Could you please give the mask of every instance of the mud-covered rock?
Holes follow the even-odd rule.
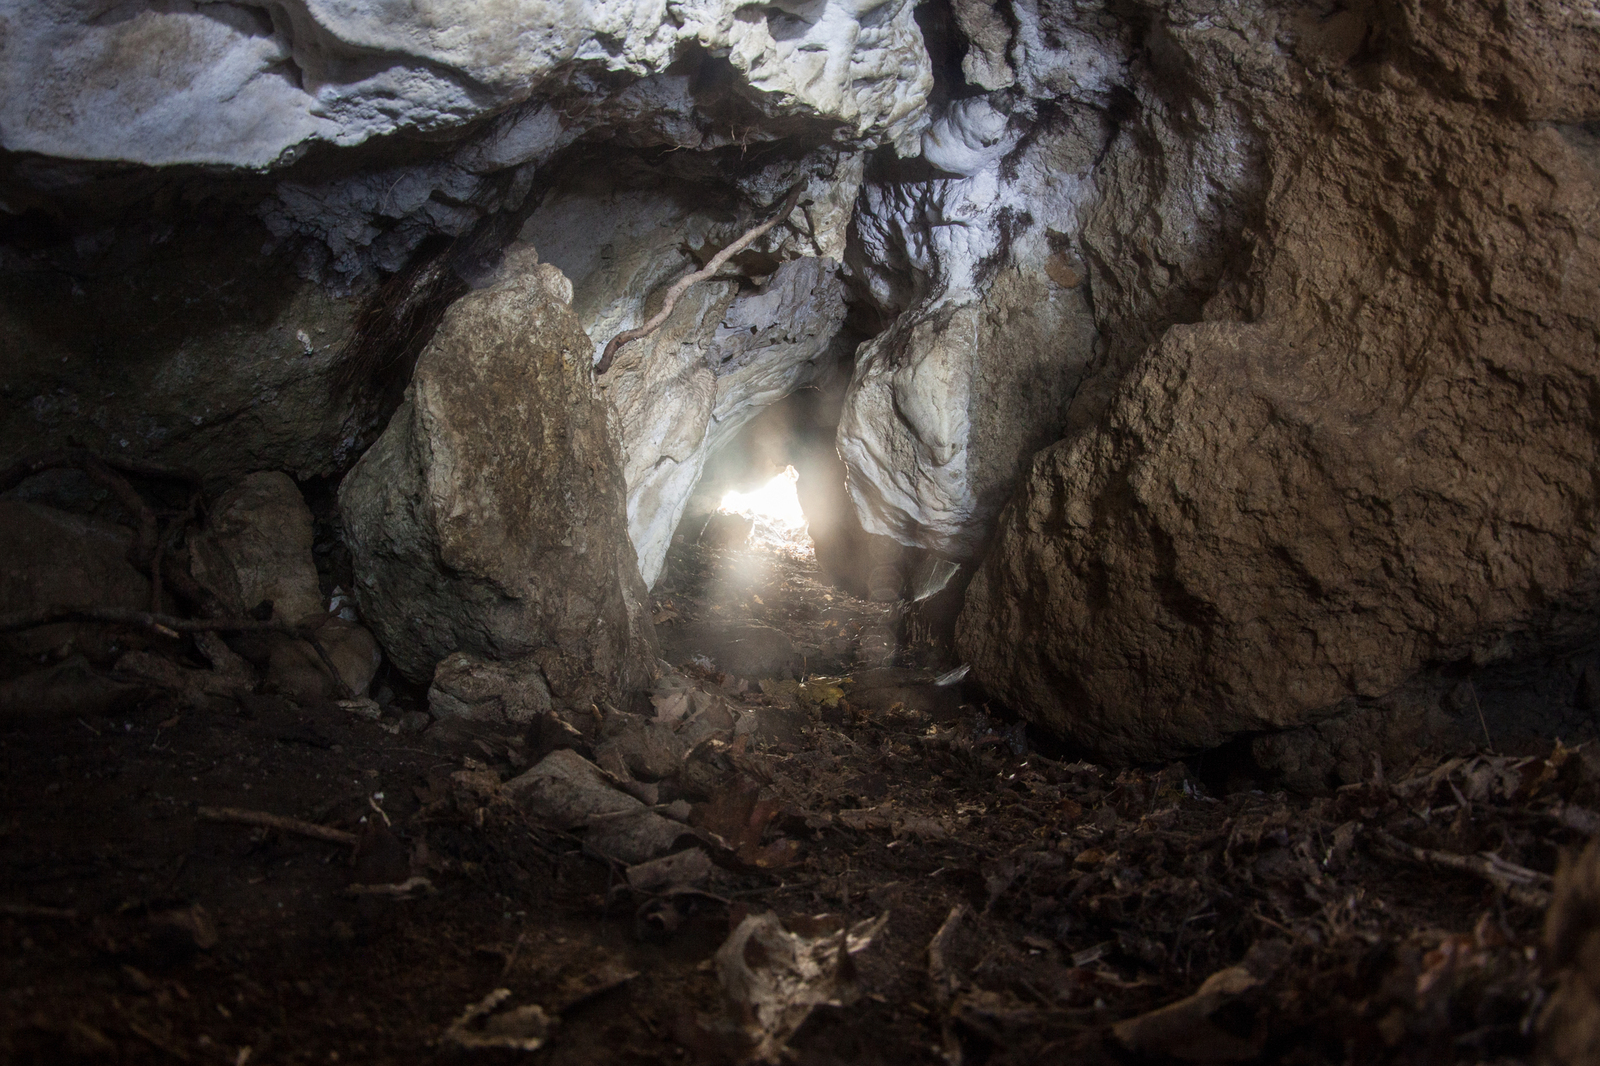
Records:
[[[1162,59],[1183,67],[1194,97],[1248,101],[1263,194],[1236,256],[1196,321],[1172,325],[1086,403],[1072,435],[1039,455],[967,597],[959,644],[981,682],[1040,724],[1109,757],[1145,759],[1217,743],[1238,732],[1305,726],[1344,700],[1371,700],[1390,692],[1428,663],[1484,663],[1591,640],[1600,587],[1594,520],[1600,421],[1591,402],[1600,322],[1600,226],[1593,211],[1600,173],[1563,116],[1600,112],[1600,93],[1574,87],[1592,52],[1567,46],[1567,34],[1596,35],[1554,12],[1540,34],[1514,33],[1559,93],[1519,92],[1527,113],[1517,120],[1460,92],[1456,77],[1477,48],[1506,49],[1509,31],[1482,13],[1461,12],[1478,33],[1457,52],[1398,13],[1370,33],[1409,33],[1406,57],[1371,57],[1357,79],[1326,71],[1308,89],[1285,90],[1303,71],[1247,28],[1226,37],[1190,26]]]
[[[639,800],[618,789],[616,778],[571,750],[564,749],[550,753],[529,771],[505,783],[506,793],[532,815],[560,829],[583,830],[587,847],[601,855],[631,864],[649,861],[670,849],[679,837],[689,832],[686,826],[655,813]]]
[[[327,657],[326,663],[309,640],[275,633],[266,642],[266,681],[278,691],[304,702],[365,696],[381,663],[381,652],[376,639],[364,626],[332,617],[316,629],[313,635]]]
[[[133,610],[150,610],[150,581],[126,560],[132,536],[127,529],[105,521],[15,499],[4,498],[0,500],[0,601],[6,613],[34,613],[56,608],[106,607]],[[73,637],[76,627],[66,623],[3,635],[0,648],[22,655],[39,654]]]
[[[531,661],[492,662],[463,653],[449,655],[438,664],[428,693],[429,709],[437,720],[455,719],[507,726],[528,726],[552,709],[550,690],[536,663]]]
[[[576,673],[596,676],[608,691],[645,687],[653,660],[653,635],[641,605],[645,595],[627,536],[617,447],[590,384],[591,343],[561,298],[569,289],[554,267],[523,262],[520,270],[454,304],[419,360],[406,400],[379,440],[341,484],[340,505],[353,558],[359,604],[386,651],[407,677],[430,680],[439,661],[455,651],[493,660],[517,659],[542,649]]]
[[[190,572],[215,593],[224,606],[237,618],[270,600],[274,617],[292,623],[325,612],[313,554],[313,517],[294,481],[279,471],[254,472],[226,491],[212,507],[204,529],[190,537]]]

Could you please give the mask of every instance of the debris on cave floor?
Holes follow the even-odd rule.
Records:
[[[546,711],[531,726],[431,725],[420,696],[340,704],[262,695],[157,694],[134,706],[0,719],[0,1062],[292,1063],[461,1061],[941,1064],[1199,1062],[1373,1063],[1592,1062],[1600,1028],[1600,855],[1582,847],[1600,825],[1600,759],[1556,742],[1534,756],[1427,757],[1413,767],[1372,766],[1365,780],[1319,798],[1253,791],[1216,794],[1184,763],[1115,770],[1030,748],[1025,731],[963,701],[958,669],[930,648],[896,647],[897,605],[856,600],[828,587],[805,558],[732,547],[680,546],[653,605],[670,670],[641,710]]]

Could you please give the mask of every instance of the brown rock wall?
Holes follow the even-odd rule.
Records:
[[[1080,400],[1076,434],[1040,454],[969,594],[959,640],[979,679],[1044,725],[1111,756],[1144,759],[1217,743],[1238,732],[1293,727],[1321,718],[1343,700],[1381,697],[1427,665],[1467,658],[1479,663],[1592,638],[1600,591],[1597,463],[1600,440],[1600,175],[1570,132],[1545,121],[1600,113],[1600,97],[1584,78],[1600,43],[1529,7],[1544,29],[1506,28],[1482,5],[1444,5],[1476,34],[1433,28],[1410,6],[1363,38],[1380,46],[1335,67],[1282,63],[1289,92],[1241,85],[1228,63],[1191,66],[1200,95],[1248,95],[1261,161],[1262,202],[1238,233],[1240,251],[1193,322],[1170,325],[1121,372],[1113,364]],[[1463,91],[1483,55],[1549,45],[1508,68],[1507,100]]]

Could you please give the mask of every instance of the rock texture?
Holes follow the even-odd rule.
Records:
[[[470,664],[436,684],[441,708],[531,707],[524,682],[570,703],[643,685],[652,657],[641,602],[707,463],[764,405],[849,374],[835,439],[861,529],[842,521],[875,596],[906,592],[909,565],[976,575],[959,631],[977,678],[1039,723],[1115,758],[1159,757],[1251,732],[1296,730],[1267,760],[1307,779],[1358,772],[1360,735],[1422,736],[1379,699],[1429,669],[1558,651],[1596,636],[1596,182],[1600,169],[1600,24],[1586,5],[1183,0],[946,0],[747,5],[740,0],[416,1],[13,3],[0,19],[0,457],[68,443],[199,470],[213,490],[265,469],[304,479],[343,476],[382,423],[390,427],[345,482],[342,499],[368,617],[403,671],[421,683],[451,654]],[[626,348],[596,392],[587,368],[609,337],[648,318],[668,285],[764,216],[798,183],[801,206],[716,279],[690,291],[662,330]],[[392,421],[412,360],[457,297]]]
[[[399,269],[428,236],[461,237],[486,218],[519,208],[540,169],[575,142],[588,139],[626,148],[715,149],[796,138],[806,149],[839,143],[916,155],[932,73],[910,3],[898,0],[867,6],[833,0],[799,9],[761,11],[731,0],[668,7],[657,0],[597,0],[573,5],[521,0],[486,7],[457,0],[359,5],[312,1],[181,4],[128,0],[108,18],[97,3],[25,4],[7,13],[8,58],[0,75],[0,148],[48,157],[16,165],[12,176],[50,199],[85,181],[61,160],[114,161],[152,166],[201,165],[276,172],[282,180],[240,191],[278,240],[298,253],[300,272],[343,290]],[[405,149],[376,149],[355,165],[331,152],[385,139],[411,138]]]
[[[132,534],[125,528],[103,521],[16,499],[0,497],[0,600],[6,612],[37,612],[55,608],[111,607],[132,610],[150,610],[151,603],[150,581],[126,560]],[[0,651],[31,657],[54,649],[75,635],[76,626],[63,624],[4,635],[0,642]]]
[[[709,457],[765,408],[809,382],[841,356],[831,345],[845,315],[844,289],[833,254],[842,254],[848,210],[859,184],[860,159],[849,157],[801,174],[815,194],[801,215],[828,223],[829,228],[780,227],[738,259],[725,280],[706,281],[689,289],[660,330],[623,348],[601,385],[623,448],[630,534],[646,585],[654,584],[664,564],[668,545]],[[639,325],[659,308],[662,291],[682,274],[694,270],[762,216],[761,208],[707,212],[716,191],[609,188],[591,179],[550,197],[522,230],[574,283],[574,308],[599,352],[613,335]],[[783,196],[775,173],[766,182],[771,200]]]
[[[303,477],[328,476],[348,467],[368,410],[348,391],[335,387],[362,301],[336,295],[294,276],[292,258],[259,254],[271,235],[252,220],[206,215],[198,219],[96,217],[93,211],[56,205],[88,226],[83,233],[20,211],[15,221],[44,231],[51,244],[42,250],[0,245],[0,455],[12,456],[76,444],[109,454],[201,471],[219,489],[258,469],[282,469]],[[0,179],[0,201],[10,200],[17,187]]]
[[[340,505],[356,569],[358,602],[389,656],[408,677],[425,682],[445,656],[459,652],[492,661],[545,653],[541,666],[558,695],[566,695],[568,675],[593,677],[605,692],[645,687],[655,655],[636,564],[627,541],[618,455],[602,408],[591,391],[590,342],[564,301],[571,289],[556,269],[525,254],[496,285],[468,295],[453,306],[419,362],[405,402],[379,440],[350,473],[340,488]]]
[[[233,617],[242,617],[266,600],[272,603],[273,617],[293,623],[325,611],[313,557],[313,517],[296,484],[281,472],[257,472],[229,489],[213,505],[204,530],[190,538],[190,570],[196,578],[211,589]]]
[[[696,3],[671,10],[657,0],[598,0],[580,5],[518,0],[486,6],[459,0],[357,4],[310,0],[275,3],[177,4],[138,0],[116,6],[114,17],[92,0],[16,5],[7,12],[8,55],[0,81],[0,122],[4,148],[65,158],[122,160],[150,165],[205,164],[263,168],[291,161],[317,143],[350,146],[394,132],[445,130],[527,98],[539,86],[590,71],[632,75],[627,81],[665,71],[682,53],[697,48],[720,56],[771,115],[820,116],[857,134],[914,142],[929,74],[910,3],[859,4],[832,0],[793,13],[780,8],[754,12],[733,2]],[[515,140],[537,143],[537,132],[517,131]]]
[[[1592,74],[1600,56],[1600,27],[1570,9],[1541,9],[1499,21],[1486,5],[1351,10],[1325,18],[1198,4],[1151,22],[1138,121],[1121,131],[1090,230],[1102,252],[1090,263],[1098,310],[1125,341],[1073,414],[1074,435],[1040,454],[968,596],[959,639],[977,677],[1041,724],[1112,758],[1145,759],[1215,744],[1236,733],[1298,726],[1393,689],[1430,663],[1489,661],[1592,637],[1598,596],[1595,376],[1600,299],[1600,173],[1577,122],[1600,111]],[[1185,230],[1171,227],[1174,182],[1132,183],[1180,141],[1197,167],[1183,185],[1217,190]],[[1196,130],[1194,116],[1220,111],[1247,118],[1251,143],[1236,141],[1237,122]],[[1123,315],[1144,317],[1145,347]]]
[[[460,720],[514,728],[527,726],[552,708],[551,694],[537,664],[532,661],[488,661],[463,653],[449,655],[437,665],[428,695],[429,709],[436,719]]]
[[[865,530],[957,559],[975,557],[1030,454],[1059,437],[1068,401],[1095,352],[1095,326],[1082,285],[1082,268],[1068,244],[1100,140],[1100,121],[1090,109],[1038,121],[1028,144],[1017,146],[1024,115],[1007,116],[980,97],[952,103],[924,136],[923,158],[947,173],[914,182],[893,174],[868,183],[860,204],[849,266],[861,296],[890,318],[889,327],[859,348],[838,431],[838,452],[848,466],[850,491]]]

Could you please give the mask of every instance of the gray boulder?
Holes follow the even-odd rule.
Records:
[[[439,661],[455,651],[497,661],[538,653],[544,671],[597,677],[603,692],[645,687],[654,657],[654,636],[642,607],[645,592],[628,538],[618,449],[591,386],[591,342],[565,303],[571,291],[560,271],[522,256],[498,283],[458,300],[420,357],[404,401],[381,437],[340,485],[340,502],[362,613],[399,669],[414,681],[430,680]]]
[[[234,615],[242,615],[267,599],[273,602],[273,617],[293,623],[325,611],[313,555],[313,517],[293,479],[281,472],[267,471],[251,474],[223,494],[214,507],[204,530],[190,538],[191,570],[196,578],[208,586]]]
[[[549,688],[535,661],[489,662],[464,653],[455,653],[438,664],[428,695],[429,709],[437,719],[480,722],[492,725],[526,726],[553,708]]]

